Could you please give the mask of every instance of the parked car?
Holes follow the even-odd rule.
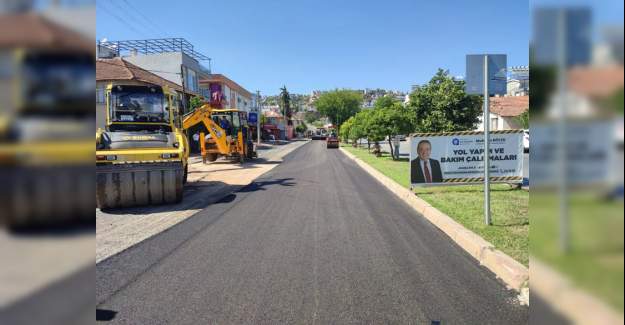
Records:
[[[523,136],[523,140],[524,152],[527,153],[529,152],[530,141],[529,140],[529,129],[525,129],[524,132]]]

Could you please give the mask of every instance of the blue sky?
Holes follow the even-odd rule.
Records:
[[[444,0],[430,1],[400,0],[378,1],[359,0],[331,1],[315,0],[211,1],[99,0],[97,4],[97,39],[116,40],[173,37],[183,37],[195,45],[196,49],[212,58],[213,72],[223,73],[250,91],[260,90],[265,95],[278,93],[281,86],[285,84],[292,93],[306,93],[318,89],[349,88],[382,88],[408,91],[412,84],[426,83],[439,67],[450,70],[453,75],[465,75],[465,55],[475,53],[503,53],[508,55],[508,65],[527,65],[530,30],[528,1],[481,0],[477,1]],[[141,10],[142,16],[135,9]]]

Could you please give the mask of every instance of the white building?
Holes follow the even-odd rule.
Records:
[[[520,129],[524,127],[519,123],[518,118],[519,116],[529,109],[529,96],[506,96],[504,97],[491,97],[489,109],[490,115],[490,130]],[[480,121],[476,129],[478,131],[484,131],[484,125],[482,117],[480,117]]]
[[[115,55],[121,57],[128,62],[157,75],[162,78],[181,86],[185,89],[185,107],[189,107],[189,101],[191,96],[201,96],[199,84],[199,79],[208,77],[206,70],[198,61],[210,59],[202,54],[197,52],[189,42],[181,38],[169,38],[167,39],[155,39],[120,41],[102,41],[98,42],[98,52],[102,55],[110,56],[111,51],[116,52]]]

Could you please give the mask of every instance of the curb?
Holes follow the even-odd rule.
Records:
[[[580,289],[576,287],[564,276],[557,271],[546,265],[535,257],[530,255],[530,264],[534,275],[531,287],[534,293],[550,304],[555,311],[566,317],[570,321],[575,324],[603,324],[607,325],[618,324],[623,324],[624,319],[622,314],[604,302]]]
[[[504,253],[496,249],[493,245],[460,224],[416,195],[410,190],[402,186],[344,149],[339,147],[341,152],[354,161],[363,169],[398,197],[442,231],[464,250],[491,271],[509,287],[520,293],[519,299],[529,306],[529,269]]]

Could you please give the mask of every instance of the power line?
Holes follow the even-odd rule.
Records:
[[[148,33],[144,35],[149,35],[154,32],[154,28],[147,27],[136,18],[131,15],[130,16],[129,10],[126,9],[121,6],[114,0],[109,0],[108,2],[112,4],[117,8],[117,12],[122,13],[129,19],[131,24],[134,24],[142,29]]]
[[[101,1],[96,1],[96,5],[100,7],[100,9],[104,10],[108,15],[114,18],[124,25],[138,34],[140,34],[144,36],[147,36],[144,32],[140,31],[132,25],[125,20],[125,19],[114,13],[103,5]]]
[[[156,28],[162,35],[167,36],[167,33],[163,31],[159,25],[155,23],[145,15],[127,0],[123,0],[127,7],[131,8],[132,10],[138,14],[138,16],[142,17],[144,21]]]

